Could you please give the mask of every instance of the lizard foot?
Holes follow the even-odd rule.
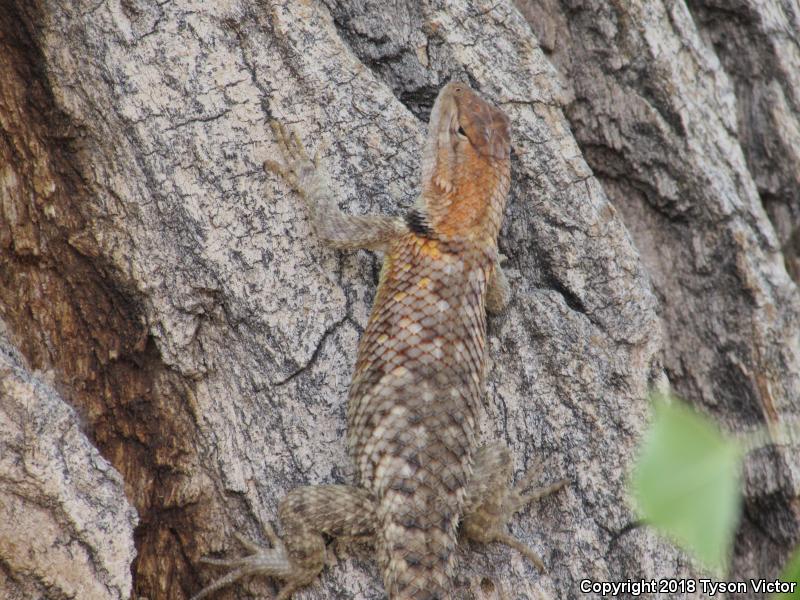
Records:
[[[535,501],[558,491],[567,485],[568,480],[564,479],[552,484],[531,490],[532,483],[540,474],[540,468],[533,468],[512,487],[508,483],[511,473],[510,455],[505,447],[498,445],[490,445],[480,449],[476,456],[472,489],[468,491],[468,503],[461,528],[468,539],[481,543],[499,542],[517,550],[538,568],[542,573],[546,571],[541,559],[533,550],[511,535],[507,530],[507,525],[516,513]]]
[[[503,504],[504,522],[490,531],[490,542],[499,542],[517,550],[539,569],[543,573],[547,571],[540,557],[532,549],[515,538],[505,530],[505,525],[512,518],[514,514],[522,510],[535,501],[555,493],[565,487],[568,483],[568,479],[562,479],[552,484],[531,490],[532,483],[540,474],[541,468],[537,466],[530,470],[513,488],[509,489],[508,494]]]
[[[251,554],[243,557],[228,559],[217,559],[205,557],[199,560],[206,564],[227,567],[231,569],[227,574],[211,583],[189,599],[200,600],[207,597],[214,592],[237,581],[245,576],[258,575],[276,577],[286,580],[286,584],[280,591],[275,600],[288,600],[293,592],[307,583],[309,578],[303,573],[298,575],[288,556],[284,543],[274,532],[269,524],[265,529],[265,534],[269,540],[272,548],[265,548],[260,546],[239,533],[234,534],[239,541]]]
[[[310,158],[301,141],[296,131],[291,130],[281,123],[273,120],[270,124],[281,154],[284,164],[271,160],[265,160],[264,165],[265,170],[270,171],[280,176],[293,188],[302,194],[306,188],[306,183],[314,174],[319,167],[320,161],[320,151],[318,150],[313,159]]]

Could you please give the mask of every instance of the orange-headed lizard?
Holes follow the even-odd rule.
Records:
[[[285,581],[277,599],[283,600],[315,579],[324,566],[325,544],[323,536],[368,536],[373,539],[386,590],[391,600],[451,599],[457,533],[475,542],[504,542],[520,551],[541,568],[540,558],[505,530],[512,515],[531,501],[562,487],[563,482],[525,494],[532,480],[526,476],[515,488],[509,485],[512,473],[510,452],[502,445],[477,446],[477,430],[486,377],[486,311],[501,311],[508,301],[509,287],[500,265],[497,240],[510,183],[509,118],[463,83],[450,83],[441,90],[432,109],[419,200],[404,218],[346,215],[337,208],[324,170],[307,155],[297,135],[272,123],[285,163],[266,162],[265,168],[279,175],[303,196],[319,239],[338,249],[365,248],[383,252],[385,257],[372,312],[360,343],[348,401],[348,445],[357,470],[357,485],[316,485],[295,489],[281,501],[278,513],[284,532],[282,540],[269,530],[271,549],[242,540],[253,554],[232,560],[205,559],[233,570],[195,596],[197,600],[242,576],[256,573]]]

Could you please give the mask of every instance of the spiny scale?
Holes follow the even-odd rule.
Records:
[[[387,255],[372,314],[360,345],[356,370],[350,392],[348,438],[361,483],[378,498],[378,556],[391,598],[445,597],[451,571],[456,528],[461,514],[475,441],[475,431],[484,380],[485,332],[485,292],[493,258],[484,250],[464,241],[442,242],[410,234],[398,238]]]

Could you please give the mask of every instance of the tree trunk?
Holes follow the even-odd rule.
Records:
[[[625,2],[534,0],[478,2],[217,2],[118,0],[0,0],[0,321],[0,596],[12,598],[186,598],[222,572],[197,561],[201,556],[245,553],[232,534],[238,530],[263,543],[281,496],[300,484],[350,482],[354,473],[345,448],[345,399],[359,334],[366,324],[380,262],[368,252],[339,253],[318,244],[299,198],[260,166],[278,153],[267,122],[274,117],[293,125],[308,146],[321,151],[345,211],[402,213],[418,194],[419,158],[428,114],[438,89],[451,78],[465,79],[509,114],[513,129],[512,195],[500,239],[514,294],[508,312],[489,320],[490,368],[483,437],[510,445],[517,475],[541,461],[544,482],[567,476],[570,487],[517,516],[511,530],[545,558],[544,576],[507,547],[463,547],[459,552],[457,598],[577,598],[580,581],[698,576],[692,561],[638,522],[625,493],[626,478],[648,416],[647,390],[664,381],[731,431],[745,430],[797,415],[800,389],[800,10],[793,0],[632,0]],[[800,462],[788,447],[775,446],[752,453],[745,467],[746,498],[731,578],[775,577],[799,536]],[[335,544],[329,569],[299,598],[385,598],[376,566],[364,546]],[[256,577],[215,597],[275,591],[276,581]]]

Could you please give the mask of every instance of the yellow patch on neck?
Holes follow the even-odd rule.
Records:
[[[430,258],[437,260],[441,258],[442,254],[439,248],[439,242],[436,240],[421,238],[417,238],[416,241],[421,254]]]

